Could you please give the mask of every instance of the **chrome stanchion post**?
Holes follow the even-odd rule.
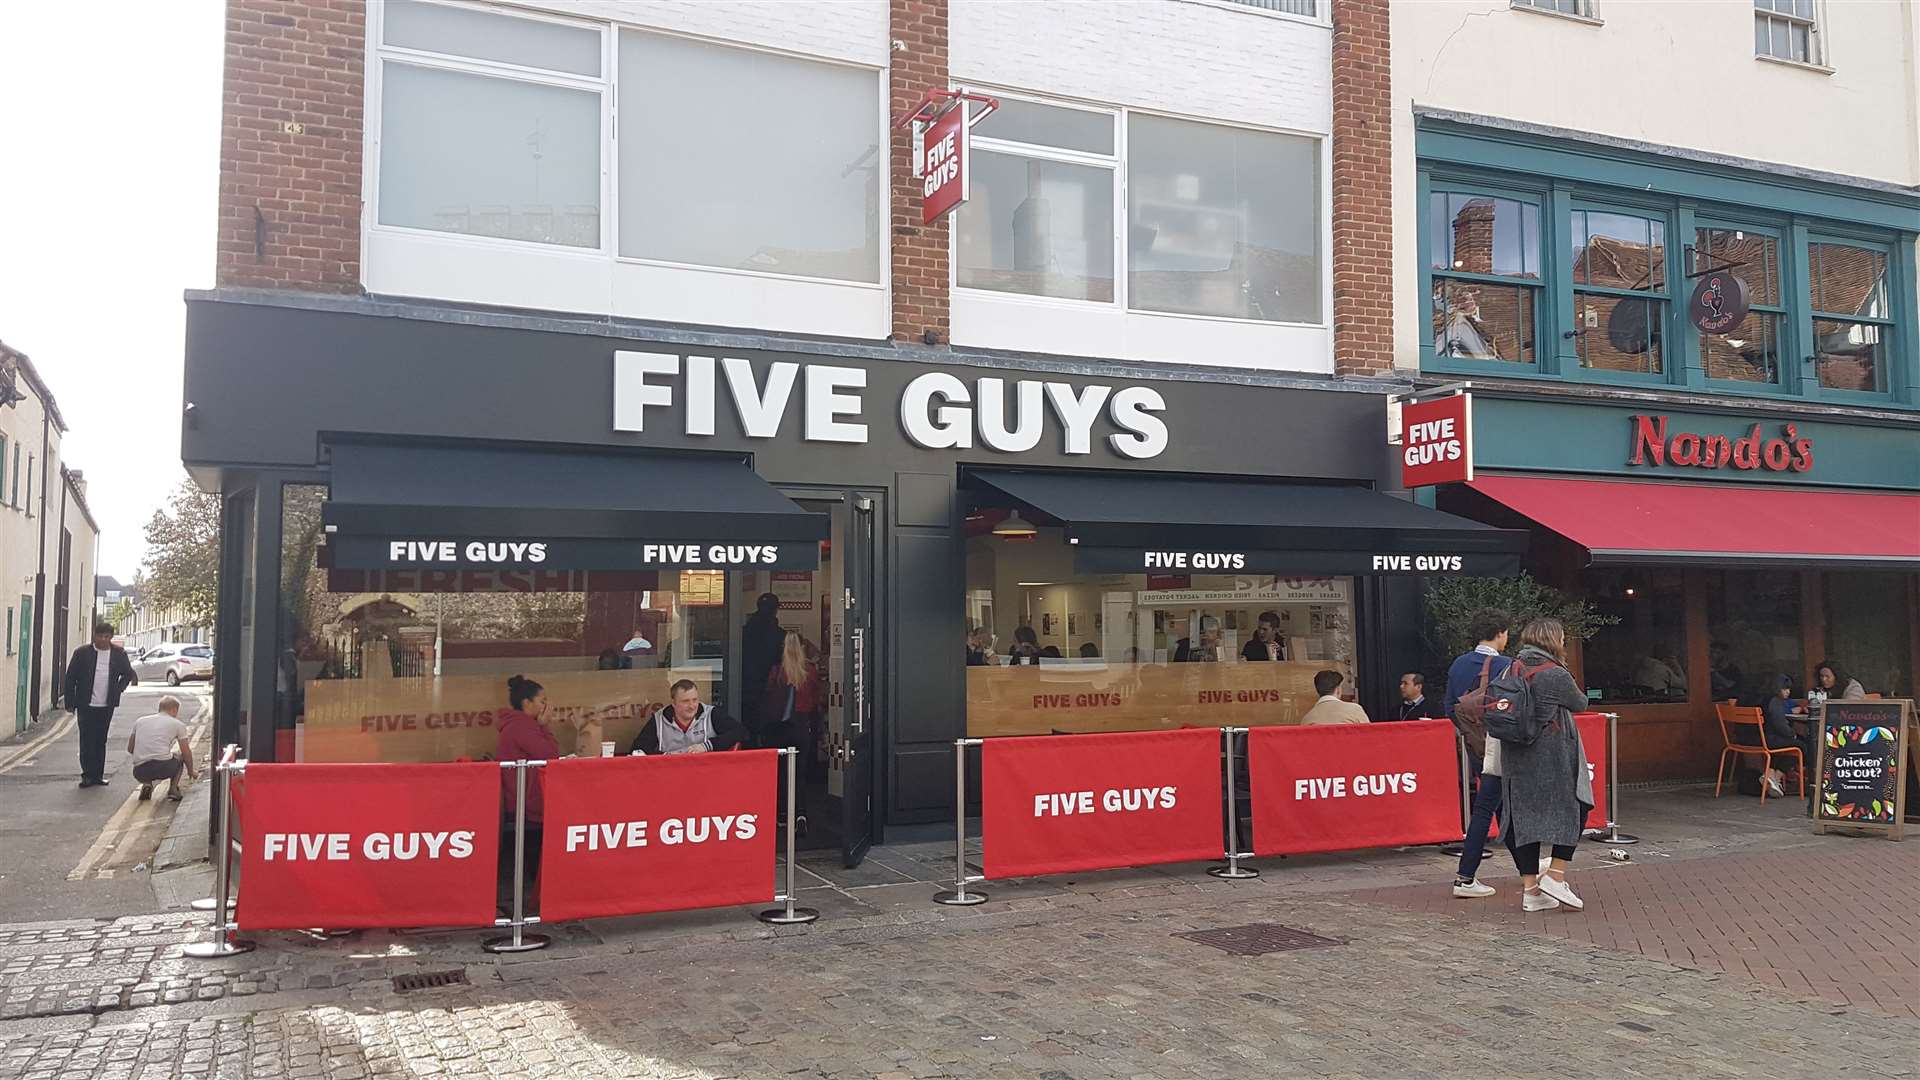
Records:
[[[501,767],[515,769],[515,807],[513,837],[513,895],[512,916],[510,920],[496,920],[495,926],[511,926],[511,936],[486,939],[482,944],[483,950],[492,953],[518,953],[545,948],[551,941],[547,935],[522,933],[525,926],[540,920],[525,917],[525,852],[527,772],[531,767],[545,767],[546,761],[524,761],[501,762]]]
[[[968,892],[967,885],[985,880],[984,876],[969,876],[966,871],[965,850],[965,812],[966,778],[965,760],[967,747],[983,745],[983,740],[975,738],[955,739],[956,818],[955,849],[956,865],[954,890],[937,892],[933,898],[936,903],[952,906],[972,906],[986,902],[989,898],[987,894],[978,891]]]
[[[784,747],[778,750],[785,773],[786,783],[784,844],[785,848],[784,888],[782,895],[775,897],[776,901],[784,901],[784,907],[760,911],[756,917],[763,922],[776,925],[802,924],[813,922],[820,917],[817,909],[795,906],[797,843],[797,762],[800,751],[796,748]]]
[[[1617,825],[1618,795],[1617,713],[1604,713],[1607,723],[1608,750],[1607,797],[1607,831],[1603,842],[1620,845],[1631,845],[1641,842],[1638,836],[1620,832]]]
[[[1249,728],[1225,726],[1221,729],[1224,738],[1225,785],[1227,816],[1227,832],[1226,865],[1209,868],[1207,874],[1224,879],[1246,879],[1259,877],[1258,869],[1240,866],[1240,860],[1253,857],[1251,853],[1242,853],[1238,829],[1237,790],[1237,776],[1235,742],[1237,735],[1247,733]]]
[[[233,773],[244,769],[244,761],[228,760],[224,758],[215,770],[221,782],[221,802],[216,838],[221,857],[213,862],[216,876],[211,941],[187,944],[182,951],[184,956],[201,959],[215,959],[250,952],[255,948],[254,942],[236,939],[231,935],[238,929],[229,920],[228,896],[230,884],[228,846],[232,815],[231,806]]]
[[[223,749],[218,761],[214,767],[214,775],[217,779],[220,775],[220,770],[232,763],[237,758],[239,748],[237,744],[229,744]],[[220,902],[214,897],[210,895],[191,901],[188,906],[191,910],[212,912]],[[217,857],[223,860],[231,858],[232,845],[230,840]]]

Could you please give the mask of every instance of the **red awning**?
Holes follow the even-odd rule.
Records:
[[[1725,564],[1816,564],[1832,566],[1920,568],[1920,494],[1863,492],[1483,474],[1467,486],[1586,548],[1592,562],[1683,561]]]

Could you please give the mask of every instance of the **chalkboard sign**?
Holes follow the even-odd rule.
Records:
[[[1905,802],[1904,776],[1913,703],[1903,699],[1885,700],[1829,700],[1824,707],[1818,734],[1817,795],[1814,818],[1815,830],[1860,829],[1883,831],[1896,841],[1902,837]]]

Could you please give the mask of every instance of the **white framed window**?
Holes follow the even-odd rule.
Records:
[[[857,60],[801,55],[664,28],[532,12],[458,0],[389,0],[369,8],[368,137],[363,282],[369,291],[508,306],[855,337],[885,337],[889,328],[886,84],[881,67]]]
[[[974,129],[972,194],[955,219],[955,286],[1042,298],[1119,305],[1131,310],[1259,321],[1315,324],[1322,322],[1320,139],[1124,109],[1099,110],[1006,97],[995,92],[1001,106]]]
[[[1816,0],[1755,0],[1755,56],[1817,66],[1823,64]]]
[[[1224,0],[1227,2],[1270,12],[1300,16],[1311,19],[1319,16],[1318,8],[1319,0]]]
[[[380,74],[377,222],[384,226],[594,250],[603,248],[603,114],[605,110],[604,34],[596,28],[411,0],[383,4]]]
[[[1511,0],[1511,6],[1515,8],[1524,8],[1544,12],[1589,19],[1594,18],[1593,5],[1592,0]]]

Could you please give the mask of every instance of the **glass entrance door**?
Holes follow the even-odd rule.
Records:
[[[876,737],[874,720],[876,653],[875,612],[878,598],[874,571],[876,539],[873,498],[853,491],[844,504],[846,508],[842,568],[845,579],[843,598],[847,646],[841,678],[845,689],[842,713],[845,724],[836,745],[836,762],[841,788],[841,831],[844,865],[857,867],[872,843],[874,828],[873,800]],[[836,520],[836,537],[844,532]]]

